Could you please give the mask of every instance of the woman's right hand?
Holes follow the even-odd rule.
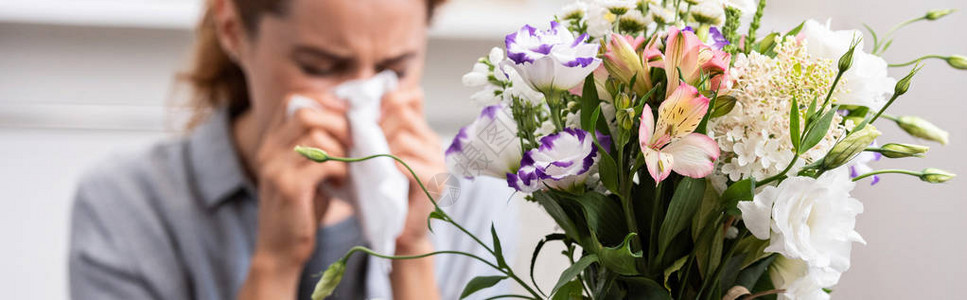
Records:
[[[302,268],[313,252],[316,244],[315,239],[321,220],[332,198],[320,189],[322,183],[338,186],[344,183],[347,175],[347,164],[339,162],[316,163],[302,157],[293,150],[296,145],[320,148],[335,156],[344,156],[351,143],[345,104],[333,98],[323,96],[313,100],[321,104],[322,109],[300,109],[288,117],[286,108],[293,97],[289,97],[262,136],[256,156],[256,164],[253,171],[258,182],[259,199],[257,239],[248,277],[239,294],[239,298],[266,299],[257,295],[269,295],[273,298],[294,298]]]

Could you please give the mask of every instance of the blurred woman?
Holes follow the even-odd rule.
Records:
[[[424,180],[446,172],[439,137],[430,129],[423,114],[423,97],[420,84],[427,41],[427,25],[440,0],[211,0],[197,32],[194,63],[185,78],[192,88],[196,110],[195,125],[187,137],[157,144],[145,152],[115,157],[87,173],[79,188],[73,214],[70,260],[71,294],[77,299],[308,299],[319,273],[353,246],[365,244],[353,204],[318,187],[322,185],[342,187],[347,179],[347,164],[337,162],[313,163],[292,152],[295,145],[316,146],[336,156],[345,156],[353,143],[346,116],[347,104],[331,95],[332,88],[347,80],[368,78],[388,69],[400,78],[399,89],[383,97],[381,125],[392,153],[407,161]],[[366,257],[354,255],[334,298],[392,297],[398,299],[433,299],[440,298],[433,258],[393,261],[389,291],[367,291]],[[395,245],[397,255],[423,254],[434,250],[425,219],[432,207],[409,173],[409,210],[405,226]],[[476,272],[469,262],[455,260],[447,266],[460,271],[446,278],[456,291]],[[322,109],[302,109],[289,116],[286,107],[294,94],[314,99]],[[489,225],[490,217],[481,211],[478,223]]]

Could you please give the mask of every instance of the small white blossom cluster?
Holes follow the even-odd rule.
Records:
[[[506,59],[503,48],[494,47],[486,57],[474,64],[471,71],[462,77],[462,84],[468,87],[482,87],[482,89],[471,96],[471,100],[481,106],[488,106],[500,103],[509,104],[514,97],[533,103],[542,103],[544,96],[530,88],[516,71],[503,63]]]
[[[718,143],[723,153],[718,162],[717,170],[711,177],[713,184],[720,190],[724,189],[727,180],[736,181],[752,176],[760,180],[781,172],[793,158],[794,154],[789,134],[789,111],[794,96],[802,109],[815,99],[822,102],[835,76],[836,69],[832,60],[811,57],[806,50],[807,45],[790,37],[781,42],[777,47],[777,56],[772,58],[754,52],[747,56],[739,54],[732,69],[732,74],[735,81],[732,87],[722,94],[736,98],[735,107],[729,114],[709,121],[709,133]],[[791,171],[796,171],[804,165],[822,158],[844,133],[844,125],[831,128],[822,141],[804,154]],[[843,117],[836,115],[832,124],[840,124]]]

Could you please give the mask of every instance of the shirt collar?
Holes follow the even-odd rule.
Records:
[[[210,208],[214,207],[241,191],[254,195],[254,189],[242,166],[240,157],[234,145],[230,117],[227,109],[218,109],[207,121],[200,126],[189,136],[188,145],[190,168],[193,173],[197,190],[202,197],[205,204]]]

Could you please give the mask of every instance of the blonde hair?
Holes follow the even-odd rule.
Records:
[[[178,76],[179,82],[187,84],[190,90],[188,105],[193,113],[186,126],[190,129],[202,122],[217,108],[226,107],[232,115],[236,115],[248,109],[250,100],[245,75],[242,69],[222,48],[217,36],[214,17],[212,10],[213,0],[208,0],[205,11],[197,27],[191,62],[187,70]],[[284,14],[290,0],[229,0],[234,3],[243,26],[250,35],[257,34],[258,22],[265,13]],[[427,18],[432,16],[435,9],[447,0],[427,0]]]

